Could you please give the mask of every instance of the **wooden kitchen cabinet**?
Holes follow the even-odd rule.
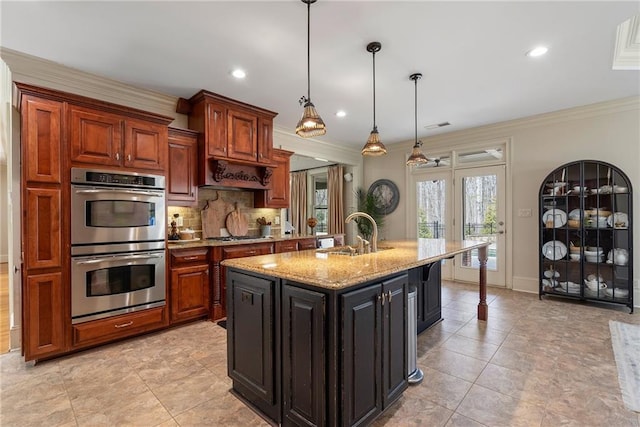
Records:
[[[189,206],[197,205],[197,194],[198,190],[197,181],[198,168],[197,161],[197,143],[198,133],[190,130],[170,128],[168,132],[169,159],[168,163],[167,184],[167,191],[166,196],[168,205]]]
[[[276,164],[271,179],[271,189],[259,190],[254,193],[254,206],[257,208],[288,208],[290,200],[290,157],[295,153],[285,150],[273,149],[273,160]]]
[[[261,184],[266,173],[265,168],[275,167],[272,157],[273,143],[273,119],[277,113],[234,100],[211,92],[202,90],[188,100],[181,100],[176,111],[189,114],[189,128],[200,133],[199,140],[199,154],[200,168],[198,176],[198,185],[250,186],[248,188],[261,188],[265,186]],[[232,177],[225,177],[226,181],[221,184],[222,177],[215,178],[217,164],[212,161],[222,161],[242,166],[236,169],[224,163],[223,170]]]
[[[26,361],[55,356],[68,350],[67,329],[70,320],[70,290],[65,284],[69,283],[67,240],[67,220],[62,216],[64,201],[67,193],[68,179],[63,171],[65,163],[63,156],[65,151],[64,126],[65,104],[30,86],[17,83],[20,99],[22,176],[21,181],[21,210],[24,219],[21,238],[23,255],[22,276],[22,292],[23,298],[22,317],[23,321],[22,346]]]
[[[170,317],[171,323],[175,323],[210,316],[210,289],[211,285],[209,271],[208,248],[203,248],[175,249],[171,251],[170,296]]]
[[[276,241],[275,244],[275,253],[279,253],[294,252],[298,250],[298,241],[296,240],[286,240],[284,241]]]
[[[267,242],[263,243],[255,243],[213,247],[210,255],[211,265],[213,290],[213,294],[211,312],[211,320],[214,321],[226,317],[226,269],[220,265],[221,260],[260,255],[273,254],[275,248],[273,242]]]
[[[123,112],[114,112],[107,110],[76,105],[69,103],[69,135],[70,156],[73,166],[90,164],[100,166],[121,167],[165,172],[166,167],[168,124],[171,121],[158,115],[158,120],[143,119],[130,116]]]
[[[302,250],[315,249],[317,248],[317,242],[316,238],[306,238],[304,239],[299,239],[298,242],[298,250]]]

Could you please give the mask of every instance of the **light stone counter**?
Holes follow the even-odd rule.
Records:
[[[320,239],[340,236],[344,236],[344,234],[312,235],[299,235],[287,235],[264,237],[257,237],[250,239],[228,240],[203,239],[191,240],[167,240],[167,247],[169,250],[176,249],[221,246],[227,246],[244,244],[263,243],[271,243],[279,241],[300,240],[313,238]]]
[[[477,241],[447,241],[443,239],[419,239],[415,240],[379,241],[379,250],[375,253],[353,256],[313,250],[256,256],[226,260],[220,263],[224,266],[290,280],[332,290],[338,290],[430,263],[478,248],[484,248],[486,258],[486,248],[490,243]]]

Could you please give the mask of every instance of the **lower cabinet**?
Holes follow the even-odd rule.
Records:
[[[283,425],[310,426],[367,425],[396,400],[408,386],[407,361],[407,309],[408,275],[404,274],[365,284],[357,290],[346,292],[317,288],[280,279],[230,269],[227,273],[227,295],[229,312],[227,317],[228,371],[233,381],[233,389],[274,422]]]
[[[302,250],[315,249],[317,248],[317,242],[316,238],[307,238],[305,239],[299,239],[298,242],[298,250]]]
[[[420,333],[434,324],[441,319],[441,262],[439,261],[434,263],[412,269],[409,273],[409,278],[411,283],[417,285],[417,332]]]
[[[407,338],[406,317],[408,278],[407,274],[384,281],[380,284],[370,286],[342,295],[342,306],[344,322],[342,363],[343,371],[343,425],[366,425],[381,413],[391,403],[397,399],[408,386],[407,365]]]
[[[279,339],[277,314],[278,310],[275,295],[276,279],[271,280],[231,271],[227,275],[227,296],[230,313],[227,319],[227,341],[228,373],[234,383],[234,389],[271,419],[277,422],[281,421],[280,394],[280,378]]]
[[[65,336],[67,323],[65,315],[64,293],[62,283],[62,273],[55,272],[27,276],[23,285],[25,291],[23,313],[24,324],[23,347],[26,361],[52,356],[66,351]]]
[[[210,283],[208,253],[207,247],[171,251],[170,296],[170,317],[171,323],[175,323],[209,316],[210,310]]]

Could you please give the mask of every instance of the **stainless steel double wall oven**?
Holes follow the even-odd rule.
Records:
[[[165,279],[165,237],[166,233],[165,180],[163,176],[126,172],[72,168],[71,175],[71,253],[72,323],[78,323],[144,309],[165,305],[166,286]]]

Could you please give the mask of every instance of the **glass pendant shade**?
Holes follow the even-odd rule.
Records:
[[[326,132],[325,124],[317,112],[314,105],[311,101],[310,90],[310,5],[318,0],[300,0],[307,5],[307,90],[307,96],[300,99],[300,105],[304,105],[304,112],[296,127],[296,134],[301,137],[306,138],[324,135]]]
[[[326,128],[324,122],[317,112],[314,105],[311,101],[307,101],[304,105],[304,112],[296,127],[296,134],[305,138],[324,135],[326,132]]]
[[[412,166],[429,163],[427,157],[421,152],[420,148],[422,144],[418,142],[413,146],[412,152],[406,163],[408,166]]]
[[[415,73],[411,74],[409,78],[414,81],[415,93],[414,102],[415,110],[414,108],[415,132],[415,142],[413,147],[412,152],[408,159],[406,163],[407,166],[415,166],[420,164],[424,164],[428,163],[427,157],[421,152],[420,147],[422,146],[422,142],[418,141],[417,132],[417,81],[422,77],[422,73]]]
[[[380,156],[388,153],[385,147],[382,143],[379,138],[379,134],[377,128],[374,127],[370,134],[368,139],[363,148],[361,152],[363,156]]]

